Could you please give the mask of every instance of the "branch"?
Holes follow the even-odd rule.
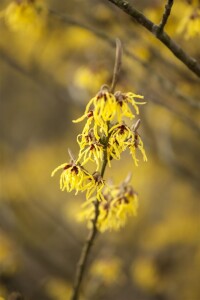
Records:
[[[77,300],[79,296],[79,293],[84,273],[85,273],[86,268],[89,255],[90,254],[93,243],[98,233],[97,224],[97,222],[99,214],[99,202],[97,199],[94,203],[95,211],[95,215],[93,220],[92,221],[92,228],[88,235],[88,236],[83,247],[79,261],[77,265],[75,278],[73,291],[70,300]],[[103,177],[107,163],[107,152],[106,150],[107,146],[107,142],[105,145],[104,158],[101,170],[101,176]]]
[[[49,10],[49,14],[55,18],[59,19],[63,24],[70,25],[80,27],[92,33],[103,41],[105,42],[112,47],[115,47],[115,40],[102,31],[92,27],[82,22],[73,19],[73,18],[66,14],[64,15],[60,13],[53,10]],[[176,94],[179,99],[184,101],[187,104],[192,107],[200,109],[200,104],[192,98],[185,95],[177,89],[176,90]],[[143,61],[137,56],[133,53],[127,49],[124,49],[124,54],[132,60],[133,60],[141,66],[146,69],[149,67],[149,64]],[[156,78],[158,80],[166,83],[164,87],[168,86],[168,90],[173,91],[174,93],[175,89],[174,85],[165,77],[164,79],[161,74],[157,74],[154,72],[150,75]],[[161,58],[163,62],[163,58],[161,57]],[[158,52],[156,55],[158,56]]]
[[[175,0],[168,0],[168,1],[165,6],[165,10],[161,21],[159,25],[159,31],[161,32],[163,31],[166,24],[170,15],[171,11],[174,1]]]
[[[97,224],[99,213],[99,202],[97,199],[94,203],[95,213],[94,219],[92,221],[92,228],[90,232],[82,250],[80,258],[78,263],[77,266],[75,278],[74,286],[71,298],[71,300],[77,300],[79,296],[79,293],[82,280],[85,272],[88,259],[93,243],[98,233]],[[119,74],[121,65],[122,53],[122,47],[120,39],[116,39],[116,52],[112,83],[110,90],[111,93],[114,93],[115,88]],[[108,161],[107,158],[107,148],[110,136],[109,133],[104,143],[104,147],[103,160],[101,168],[100,176],[103,178]],[[109,121],[108,123],[108,128],[109,126]]]
[[[110,92],[113,93],[115,89],[116,84],[119,76],[122,60],[122,48],[121,41],[118,39],[116,39],[116,55],[114,68],[113,72],[113,76],[111,85]]]
[[[144,27],[154,35],[155,35],[157,39],[161,41],[177,58],[183,63],[195,74],[199,77],[200,77],[200,64],[194,58],[189,56],[176,42],[172,40],[168,34],[163,31],[158,30],[160,27],[147,18],[140,12],[131,6],[128,1],[120,0],[107,0],[110,2],[114,4],[123,11],[130,16],[138,23]]]
[[[77,300],[79,295],[80,287],[85,270],[88,259],[89,254],[95,238],[98,232],[97,229],[96,225],[99,213],[99,209],[98,208],[99,204],[98,199],[95,204],[95,217],[92,221],[92,227],[91,231],[90,231],[83,248],[81,254],[77,267],[75,278],[74,286],[73,291],[71,298],[71,300]]]
[[[60,13],[53,10],[49,10],[49,14],[54,17],[61,21],[63,24],[75,26],[83,28],[88,31],[92,33],[106,43],[112,47],[116,46],[115,45],[115,40],[102,31],[85,24],[82,22],[75,20],[68,15],[64,15]],[[172,91],[176,94],[177,98],[185,102],[189,106],[193,108],[200,109],[200,104],[194,99],[190,96],[186,95],[177,89],[174,84],[171,83],[168,79],[163,77],[161,74],[157,74],[154,72],[151,73],[151,77],[155,77],[157,81],[159,81],[163,88],[168,91]],[[28,71],[30,70],[25,69],[17,62],[3,50],[0,47],[0,60],[1,58],[13,68],[17,71],[30,78],[38,83],[43,86],[44,83],[34,77],[34,78],[30,76],[33,74]],[[146,69],[150,66],[150,65],[143,61],[133,53],[127,49],[124,49],[124,54],[132,60],[133,60],[141,66]],[[177,117],[183,121],[183,118],[177,114]],[[167,108],[170,112],[172,108],[171,106]],[[164,105],[161,102],[157,105]],[[158,52],[156,55],[159,56]],[[162,59],[163,62],[163,58]]]

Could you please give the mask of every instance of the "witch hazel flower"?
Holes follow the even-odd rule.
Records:
[[[140,124],[140,120],[136,121],[131,127],[126,124],[129,123],[139,115],[139,107],[145,104],[143,100],[143,96],[132,92],[128,92],[114,91],[115,84],[112,82],[111,87],[104,84],[100,89],[95,96],[91,98],[86,106],[84,113],[81,117],[73,121],[75,123],[84,122],[82,132],[78,133],[77,140],[79,148],[79,152],[76,159],[70,154],[71,160],[69,163],[61,164],[52,173],[52,177],[56,172],[61,171],[60,180],[60,187],[62,191],[70,192],[74,190],[76,194],[79,192],[85,192],[85,200],[82,205],[82,210],[80,219],[86,221],[89,227],[97,229],[102,232],[109,230],[118,230],[126,224],[129,217],[136,215],[138,204],[138,196],[129,183],[125,182],[118,186],[108,185],[106,180],[103,178],[107,164],[111,168],[113,160],[120,160],[122,153],[128,150],[132,157],[134,162],[133,167],[139,164],[138,152],[140,152],[144,161],[148,161],[145,151],[142,139],[138,132]],[[93,172],[87,171],[93,167]]]

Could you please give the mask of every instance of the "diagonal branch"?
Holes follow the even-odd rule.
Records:
[[[123,11],[130,16],[138,23],[144,27],[154,35],[155,35],[157,39],[161,41],[171,52],[195,74],[199,77],[200,77],[200,65],[197,61],[197,60],[187,54],[168,34],[163,31],[158,30],[161,28],[146,17],[139,11],[130,5],[128,1],[122,0],[107,0],[110,2],[114,4]]]
[[[95,28],[89,26],[89,25],[82,22],[74,19],[70,16],[66,14],[64,15],[60,13],[53,10],[49,10],[49,14],[53,17],[58,19],[59,20],[64,24],[69,25],[80,27],[92,33],[99,38],[105,42],[111,47],[115,47],[115,40],[102,31]],[[200,109],[200,104],[196,101],[190,96],[184,94],[177,89],[166,77],[162,77],[162,75],[161,74],[157,74],[154,72],[150,75],[154,77],[162,84],[162,88],[163,87],[169,91],[173,91],[180,100],[182,100],[188,105],[195,108]],[[150,66],[150,65],[143,61],[135,54],[127,49],[122,50],[126,56],[133,60],[141,66],[146,69]],[[164,59],[160,57],[160,59],[162,59],[163,60]]]

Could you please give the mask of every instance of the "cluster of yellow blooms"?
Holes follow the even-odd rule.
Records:
[[[192,38],[200,34],[200,1],[198,0],[190,0],[185,2],[186,7],[185,7],[181,21],[177,30],[178,33],[184,33],[185,38],[187,39]]]
[[[142,153],[143,161],[147,160],[142,140],[137,131],[140,123],[139,119],[134,126],[130,127],[125,123],[124,118],[133,119],[136,115],[132,112],[131,105],[138,115],[139,111],[138,105],[146,103],[134,99],[142,99],[142,96],[131,93],[125,93],[119,92],[111,93],[105,84],[100,90],[95,97],[90,100],[82,117],[74,121],[74,123],[86,120],[82,133],[78,135],[77,140],[80,147],[78,158],[74,159],[71,154],[71,162],[60,165],[52,172],[52,176],[61,169],[60,185],[61,191],[66,190],[70,192],[75,189],[76,193],[86,191],[86,201],[83,205],[83,211],[81,215],[81,219],[86,219],[90,227],[96,214],[96,209],[94,205],[94,201],[99,201],[98,210],[98,217],[96,225],[100,231],[115,229],[117,230],[125,224],[128,216],[135,215],[137,211],[138,201],[137,194],[130,185],[123,183],[118,187],[106,185],[103,177],[102,166],[108,163],[110,167],[112,159],[119,159],[122,152],[128,148],[136,165],[138,165],[138,159],[136,155],[137,148]],[[90,161],[96,164],[96,170],[92,175],[85,169],[85,165]]]
[[[103,193],[103,198],[99,205],[99,216],[96,225],[99,231],[103,232],[107,230],[111,230],[113,229],[117,230],[121,227],[125,225],[127,220],[128,216],[134,216],[137,214],[138,202],[138,198],[137,194],[130,185],[126,185],[120,184],[122,185],[118,187],[114,186],[105,186]],[[90,204],[86,202],[82,207],[86,207],[81,213],[79,217],[81,221],[82,220],[86,219],[90,228],[92,225],[92,221],[95,216],[95,206]]]

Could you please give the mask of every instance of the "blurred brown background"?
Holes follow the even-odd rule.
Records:
[[[13,30],[4,17],[0,17],[0,118],[1,138],[0,142],[1,182],[0,217],[0,296],[7,298],[12,291],[19,291],[29,300],[68,300],[75,272],[75,268],[87,231],[85,224],[76,222],[76,216],[84,199],[84,195],[75,196],[59,190],[59,175],[51,179],[50,174],[56,166],[68,160],[68,147],[76,154],[78,150],[75,137],[81,130],[83,124],[74,124],[70,121],[82,115],[85,105],[96,93],[102,84],[111,82],[115,51],[115,36],[120,38],[124,47],[123,65],[117,89],[127,92],[132,91],[145,96],[147,104],[141,108],[141,127],[139,131],[143,139],[148,158],[148,163],[141,162],[139,167],[135,167],[127,152],[123,156],[121,161],[113,162],[112,168],[106,171],[106,178],[112,178],[117,184],[131,171],[133,175],[132,184],[139,194],[140,204],[138,216],[130,221],[126,227],[119,232],[109,232],[101,235],[95,243],[89,264],[89,269],[84,281],[82,299],[171,300],[200,300],[200,253],[199,148],[199,108],[199,80],[180,62],[153,37],[107,1],[88,0],[60,1],[51,0],[46,2],[48,9],[54,10],[48,15],[41,15],[45,22],[40,33],[36,36],[32,26],[27,31]],[[183,12],[178,9],[179,1],[176,3],[166,30],[191,55],[200,60],[200,39],[197,37],[188,41],[176,31]],[[161,17],[165,1],[138,1],[129,1],[158,23]],[[12,1],[0,1],[0,11],[5,10]],[[66,18],[58,18],[62,13]]]

